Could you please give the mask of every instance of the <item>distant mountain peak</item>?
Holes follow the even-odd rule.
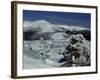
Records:
[[[36,21],[35,22],[35,23],[39,23],[50,24],[48,21],[44,20],[38,20]]]

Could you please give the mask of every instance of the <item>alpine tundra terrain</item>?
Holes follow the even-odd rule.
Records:
[[[24,21],[23,24],[24,28],[23,26],[23,69],[27,69],[42,68],[46,68],[63,67],[73,67],[86,66],[90,66],[91,64],[91,56],[90,52],[91,44],[90,46],[91,40],[91,33],[89,28],[86,28],[81,26],[63,25],[52,24],[49,22],[45,20],[38,20],[36,21]]]

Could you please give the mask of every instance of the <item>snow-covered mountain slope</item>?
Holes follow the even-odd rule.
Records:
[[[40,38],[41,37],[42,37],[46,40],[53,39],[51,38],[55,36],[53,35],[59,36],[59,35],[64,38],[61,39],[68,37],[67,33],[68,34],[82,34],[86,39],[90,40],[90,30],[87,28],[82,27],[78,26],[61,25],[53,24],[52,24],[47,21],[43,20],[39,20],[37,21],[24,21],[23,26],[23,30],[24,34],[23,32],[24,36],[24,40],[39,40]],[[63,35],[61,34],[65,34],[65,36]]]
[[[23,27],[30,27],[30,26],[34,28],[41,28],[42,30],[47,32],[48,30],[51,31],[51,32],[54,31],[54,29],[59,29],[59,28],[67,29],[73,31],[74,30],[75,31],[76,30],[77,31],[77,30],[88,30],[88,28],[84,28],[84,26],[83,27],[80,27],[80,26],[57,25],[57,24],[52,24],[45,20],[38,20],[38,21],[24,21],[24,26]],[[47,31],[46,31],[47,30]]]
[[[72,55],[75,56],[75,60],[72,62],[79,64],[75,66],[87,66],[91,64],[90,62],[90,58],[91,54],[90,55],[91,41],[90,30],[87,28],[82,27],[78,26],[61,25],[53,24],[52,24],[47,21],[43,20],[38,20],[40,21],[24,21],[23,26],[23,39],[24,37],[23,46],[23,68],[25,69],[42,68],[63,67],[66,66],[66,67],[71,66],[72,68],[71,58]],[[69,64],[70,62],[71,64]],[[75,50],[77,51],[74,51]]]
[[[37,28],[40,29],[42,29],[38,31],[45,32],[54,32],[54,30],[52,26],[53,25],[48,22],[44,20],[40,20],[38,21],[31,22],[29,21],[24,21],[24,29],[28,27],[30,27],[27,29],[31,30],[29,29],[33,30]]]

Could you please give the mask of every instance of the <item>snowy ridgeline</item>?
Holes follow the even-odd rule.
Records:
[[[86,40],[90,40],[91,38],[90,33],[91,35],[90,30],[91,29],[79,26],[75,26],[63,25],[52,24],[47,21],[43,20],[38,20],[40,21],[32,21],[34,22],[30,21],[24,21],[24,25],[22,26],[24,26],[23,31],[23,39],[26,40],[39,40],[41,37],[45,40],[60,39],[65,39],[69,37],[70,35],[74,35],[81,34],[85,37],[83,38],[86,38]]]

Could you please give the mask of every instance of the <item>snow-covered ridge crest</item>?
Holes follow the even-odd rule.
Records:
[[[37,40],[41,38],[41,37],[45,39],[44,40],[59,39],[64,39],[70,36],[71,35],[77,34],[81,34],[88,40],[92,39],[90,37],[90,30],[87,28],[79,26],[63,25],[57,24],[53,24],[45,20],[38,20],[36,21],[24,21],[23,26],[24,41],[25,40]]]
[[[72,25],[74,26],[65,25],[53,24],[45,20],[39,20],[35,21],[24,21],[23,26],[24,28],[29,27],[32,29],[33,27],[33,29],[36,28],[40,28],[44,31],[43,32],[47,31],[45,32],[49,31],[53,32],[54,31],[57,29],[61,28],[70,30],[71,31],[84,30],[88,30],[90,29],[79,26],[76,26]]]
[[[29,28],[34,29],[36,28],[41,29],[42,32],[54,32],[54,30],[52,26],[53,25],[48,22],[44,20],[39,20],[37,21],[24,21],[24,28],[25,28],[29,27],[27,28],[31,29]]]

